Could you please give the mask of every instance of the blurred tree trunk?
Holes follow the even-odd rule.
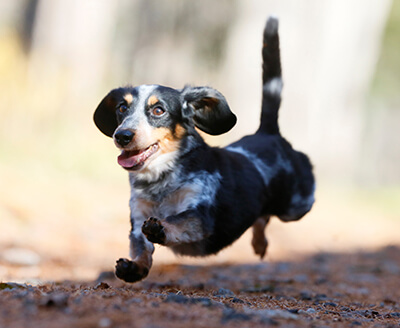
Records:
[[[366,96],[379,54],[381,38],[390,7],[391,0],[369,0],[367,6],[364,0],[338,1],[334,0],[320,1],[304,1],[290,0],[284,2],[262,1],[242,1],[239,19],[228,44],[226,67],[222,78],[228,77],[231,93],[227,95],[233,108],[239,115],[237,134],[242,135],[249,132],[249,127],[254,130],[258,125],[261,91],[261,33],[266,16],[273,13],[280,17],[281,50],[284,82],[283,100],[280,116],[281,131],[295,146],[309,153],[316,166],[317,172],[334,180],[354,179],[361,165],[360,160],[361,133],[364,116]]]
[[[30,79],[34,85],[38,76],[45,85],[56,85],[61,88],[67,88],[67,99],[74,97],[81,97],[84,92],[86,97],[98,90],[105,76],[105,70],[110,53],[109,47],[112,38],[117,17],[116,12],[118,2],[106,0],[89,0],[85,1],[75,0],[40,0],[37,11],[32,42]],[[59,81],[66,78],[66,82]]]

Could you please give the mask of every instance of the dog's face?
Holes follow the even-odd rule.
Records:
[[[113,89],[101,102],[94,113],[94,120],[97,127],[106,135],[113,138],[116,145],[122,152],[118,159],[118,163],[124,168],[130,171],[142,171],[155,169],[159,170],[171,164],[179,152],[182,142],[186,136],[195,134],[194,126],[208,133],[214,135],[222,134],[230,130],[236,124],[236,117],[230,110],[225,98],[217,91],[208,87],[185,87],[182,91],[157,85],[143,85],[135,88],[131,87]]]

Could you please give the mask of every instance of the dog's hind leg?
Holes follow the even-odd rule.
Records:
[[[268,242],[265,236],[265,229],[270,219],[270,216],[264,216],[266,217],[261,217],[257,219],[253,225],[253,230],[252,245],[254,250],[256,254],[260,256],[260,260],[261,259],[265,256],[268,244]]]

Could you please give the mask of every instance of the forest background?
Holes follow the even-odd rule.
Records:
[[[318,183],[315,208],[302,221],[286,224],[274,220],[267,230],[270,246],[267,260],[294,258],[300,254],[322,251],[351,251],[361,249],[374,249],[391,244],[400,244],[400,109],[400,2],[386,0],[352,1],[285,1],[205,0],[199,1],[113,0],[3,0],[0,6],[0,278],[27,281],[54,279],[92,279],[102,269],[110,269],[117,258],[128,255],[129,210],[128,206],[129,190],[127,175],[116,163],[117,150],[110,139],[100,134],[92,122],[93,111],[104,95],[112,88],[129,84],[157,83],[179,88],[187,84],[213,86],[224,94],[238,118],[238,124],[231,132],[219,137],[205,136],[210,144],[223,146],[256,129],[260,113],[261,91],[261,35],[267,16],[273,14],[279,16],[284,85],[280,122],[282,132],[295,147],[309,154],[314,164]],[[166,249],[157,246],[155,263],[181,262],[185,263],[252,262],[258,261],[250,246],[250,237],[248,233],[234,245],[214,257],[201,260],[175,257]]]

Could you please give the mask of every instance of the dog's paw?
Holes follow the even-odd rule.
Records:
[[[149,241],[153,243],[164,244],[165,242],[166,237],[164,229],[159,219],[151,217],[150,218],[146,220],[143,224],[142,229],[143,234],[146,236]]]
[[[255,254],[260,256],[260,259],[263,259],[266,254],[268,243],[267,239],[263,236],[253,236],[252,243],[252,244]]]
[[[138,265],[136,262],[121,258],[116,262],[115,273],[115,275],[120,279],[126,282],[127,282],[131,283],[139,281],[146,277],[148,275],[149,269],[145,267]]]

